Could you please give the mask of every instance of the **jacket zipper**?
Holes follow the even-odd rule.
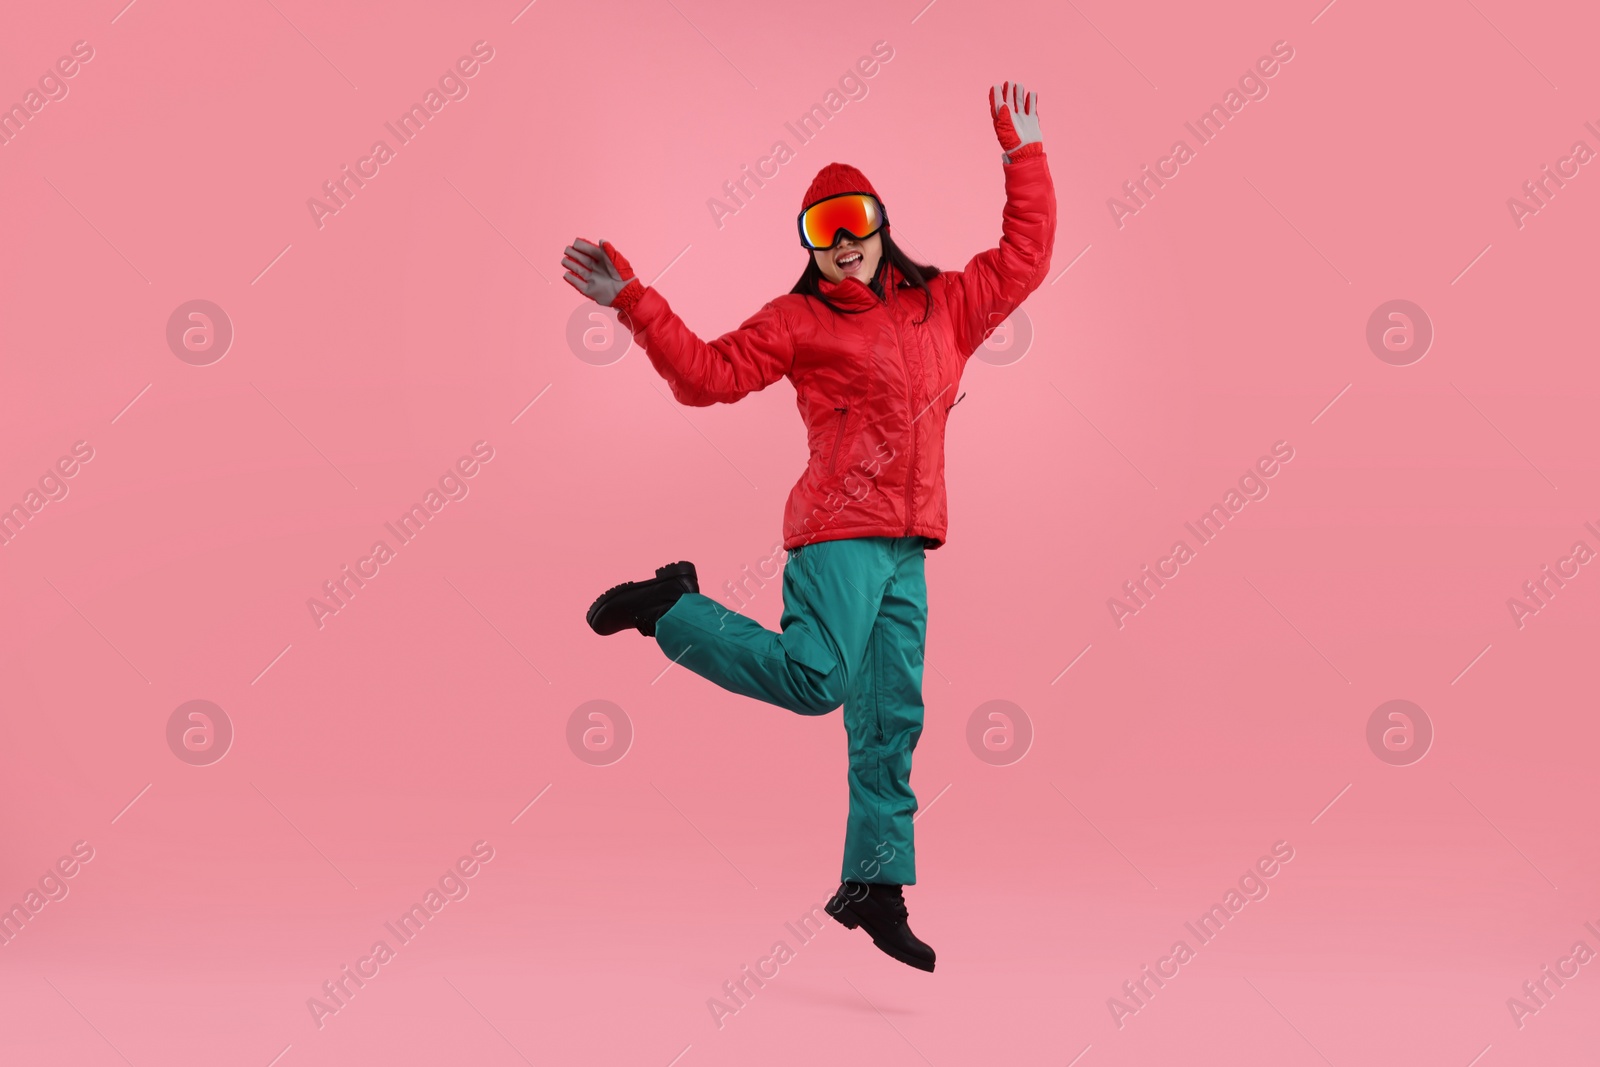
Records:
[[[830,474],[837,473],[837,462],[848,416],[848,407],[837,407],[833,409],[840,414],[830,462]]]
[[[911,438],[905,502],[907,522],[905,536],[911,536],[915,520],[914,502],[917,471],[917,438],[916,423],[919,419],[913,414],[909,426]],[[905,363],[908,377],[907,388],[908,411],[916,411],[915,400],[916,386],[920,378],[920,361],[916,362],[915,369],[903,340],[900,336],[900,324],[895,322],[897,341],[900,341],[902,353],[906,354]]]

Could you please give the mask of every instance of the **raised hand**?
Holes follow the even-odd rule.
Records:
[[[1042,142],[1038,113],[1038,95],[1026,91],[1021,84],[1008,81],[994,86],[990,91],[990,110],[999,142],[1009,158],[1024,145]]]
[[[563,276],[566,281],[581,293],[602,305],[615,306],[621,293],[637,280],[629,263],[615,248],[603,239],[597,245],[577,237],[573,243],[565,248],[562,265],[566,272]]]

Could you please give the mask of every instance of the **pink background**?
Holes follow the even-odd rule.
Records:
[[[95,455],[0,553],[4,753],[0,903],[16,902],[78,840],[95,856],[0,954],[0,1059],[9,1064],[1057,1064],[1555,1064],[1600,1047],[1600,964],[1590,963],[1519,1030],[1505,1003],[1600,924],[1594,696],[1600,577],[1588,566],[1520,630],[1505,602],[1600,523],[1593,290],[1600,179],[1589,165],[1519,230],[1505,203],[1600,121],[1591,6],[1473,2],[1114,4],[597,2],[321,5],[300,0],[13,5],[1,50],[0,100],[18,99],[78,39],[95,55],[0,153],[8,254],[1,259],[0,503],[12,504],[81,439]],[[996,241],[1003,186],[984,91],[1007,76],[1037,88],[1061,209],[1052,278],[1024,306],[1035,337],[1021,360],[972,361],[949,436],[950,544],[929,557],[928,714],[913,781],[924,804],[911,920],[941,956],[933,976],[902,967],[835,925],[801,948],[784,928],[834,888],[846,806],[841,719],[803,719],[719,692],[633,635],[596,639],[581,617],[596,592],[673,559],[694,559],[710,592],[769,555],[804,443],[787,384],[724,409],[677,409],[637,348],[603,367],[577,358],[565,335],[579,298],[558,280],[560,247],[577,235],[612,239],[705,336],[728,329],[799,275],[792,217],[810,175],[834,159],[865,169],[917,255],[949,268]],[[1119,631],[1105,604],[1280,439],[1296,453],[1255,502]],[[319,631],[305,604],[480,439],[495,450],[469,488]],[[1271,887],[1119,1030],[1106,1004],[1278,840],[1296,850]],[[1119,230],[1105,204],[1280,39],[1295,55],[1226,129]],[[495,54],[428,127],[319,230],[305,205],[479,39]],[[480,839],[495,859],[320,1030],[305,1004]],[[1418,703],[1437,731],[1425,760],[1392,767],[1367,748],[1367,718],[1391,698]],[[1366,346],[1367,317],[1399,297],[1422,306],[1437,332],[1425,359],[1393,367]],[[192,298],[219,304],[236,330],[225,359],[194,367],[167,348],[167,319]],[[167,747],[168,717],[195,698],[222,707],[237,734],[221,762],[192,767]],[[972,710],[999,698],[1021,706],[1036,736],[1020,763],[988,766],[965,742]],[[568,716],[595,698],[624,708],[635,735],[624,759],[591,767],[567,747]],[[894,55],[810,145],[796,146],[784,129],[880,39]],[[719,229],[705,202],[782,137],[797,157]],[[798,954],[719,1030],[706,1003],[782,938]],[[770,583],[749,610],[774,625],[781,598]]]

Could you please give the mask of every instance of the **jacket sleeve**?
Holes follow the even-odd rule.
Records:
[[[703,341],[688,328],[656,290],[648,287],[629,310],[618,315],[646,352],[657,372],[666,380],[676,400],[689,406],[705,406],[716,403],[730,403],[776,382],[790,371],[794,357],[793,338],[786,318],[776,301],[767,303],[738,328],[711,341]]]
[[[958,347],[963,357],[969,356],[982,343],[988,330],[1002,323],[1044,279],[1049,269],[1056,228],[1056,199],[1046,157],[1041,151],[1004,165],[1006,197],[1002,220],[1002,234],[999,246],[976,255],[961,271],[940,275],[946,282],[946,297]]]

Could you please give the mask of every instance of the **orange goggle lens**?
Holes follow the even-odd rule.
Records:
[[[886,222],[881,204],[871,194],[847,193],[819,201],[799,215],[799,229],[803,246],[813,250],[831,248],[836,242],[836,234],[841,230],[859,240],[876,233]]]

